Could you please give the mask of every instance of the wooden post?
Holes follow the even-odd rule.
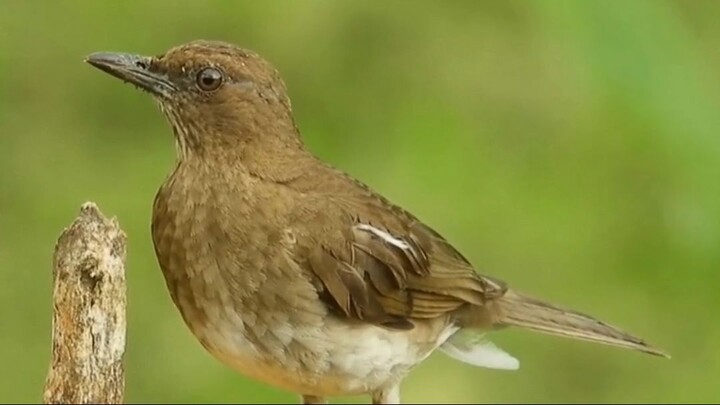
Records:
[[[125,382],[123,364],[126,340],[126,286],[125,275],[126,237],[115,219],[108,220],[93,202],[82,204],[79,215],[60,236],[55,247],[53,262],[53,283],[52,358],[42,400],[47,404],[65,403],[82,404],[123,403]]]

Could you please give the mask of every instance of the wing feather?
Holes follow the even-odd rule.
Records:
[[[395,212],[386,205],[369,202],[364,206],[365,216],[350,215],[361,205],[357,199],[352,200],[351,207],[345,206],[336,200],[330,205],[325,198],[325,206],[316,206],[312,218],[306,218],[304,223],[320,224],[327,232],[315,234],[307,229],[298,232],[298,250],[295,257],[307,254],[307,260],[300,260],[319,283],[320,295],[330,308],[348,318],[401,329],[412,328],[412,320],[433,318],[449,314],[467,305],[483,305],[488,301],[503,295],[507,289],[504,283],[477,273],[467,259],[439,234],[407,213]]]

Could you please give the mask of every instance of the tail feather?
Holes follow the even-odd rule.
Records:
[[[659,356],[670,357],[667,353],[650,345],[643,340],[617,328],[602,322],[590,316],[579,312],[558,307],[548,303],[509,290],[504,296],[496,301],[499,307],[499,319],[495,320],[500,325],[520,327],[553,335],[583,340],[631,349]]]

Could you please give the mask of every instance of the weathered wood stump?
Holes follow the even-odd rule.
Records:
[[[84,404],[97,403],[123,403],[125,383],[124,374],[124,359],[126,340],[126,282],[125,278],[126,236],[115,219],[107,219],[93,202],[82,204],[79,215],[60,236],[55,247],[53,262],[53,282],[52,357],[43,395],[44,403]]]

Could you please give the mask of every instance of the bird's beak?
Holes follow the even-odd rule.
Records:
[[[85,62],[101,70],[126,82],[128,82],[154,95],[166,98],[171,96],[176,89],[176,87],[168,78],[166,74],[151,71],[151,58],[146,56],[136,55],[124,53],[119,53],[97,52],[86,57]]]

